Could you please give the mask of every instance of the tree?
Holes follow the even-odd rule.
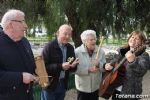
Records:
[[[66,23],[70,24],[73,28],[73,40],[75,44],[76,47],[80,45],[81,43],[80,36],[81,32],[87,29],[92,29],[96,31],[97,33],[97,37],[102,36],[102,35],[107,36],[107,34],[112,33],[113,37],[116,38],[121,39],[122,35],[126,38],[127,34],[134,30],[140,30],[145,31],[150,34],[150,4],[150,0],[1,0],[0,8],[0,15],[7,8],[12,8],[12,7],[20,9],[24,11],[25,11],[27,18],[27,22],[30,28],[36,27],[36,26],[40,24],[39,20],[42,20],[48,31],[48,33],[50,37],[54,35],[58,28],[61,24]]]

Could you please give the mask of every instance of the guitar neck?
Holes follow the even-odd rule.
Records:
[[[114,73],[121,67],[123,63],[127,60],[125,56],[118,65],[118,66],[113,69],[112,73]]]

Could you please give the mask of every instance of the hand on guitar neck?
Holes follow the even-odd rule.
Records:
[[[128,51],[125,55],[126,58],[128,62],[133,62],[134,61],[136,57],[134,53],[131,52],[133,51]]]

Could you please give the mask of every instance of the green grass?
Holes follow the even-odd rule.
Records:
[[[103,44],[109,44],[118,45],[122,45],[127,43],[127,39],[107,39],[106,41],[106,38],[103,42]],[[42,37],[27,37],[27,39],[31,42],[38,43],[49,42],[50,41],[48,37],[44,36]],[[99,41],[96,43],[99,44]]]
[[[34,42],[38,43],[47,42],[49,41],[49,38],[47,37],[27,37],[27,38],[30,42]]]
[[[127,40],[125,39],[107,39],[109,40],[105,40],[104,43],[107,44],[122,45],[127,43]]]

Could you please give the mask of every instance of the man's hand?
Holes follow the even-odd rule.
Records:
[[[79,64],[79,59],[77,57],[71,65],[72,69],[73,68],[78,64]]]
[[[62,65],[62,67],[64,70],[68,70],[71,66],[72,65],[68,62],[64,62]]]
[[[28,84],[32,82],[33,80],[34,82],[34,76],[32,74],[25,72],[22,73],[23,77],[23,83]]]

